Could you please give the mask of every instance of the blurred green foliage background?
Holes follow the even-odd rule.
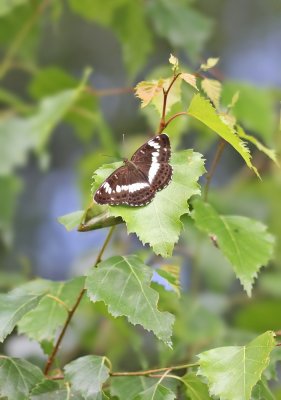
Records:
[[[5,291],[35,276],[59,280],[82,274],[92,265],[95,255],[105,236],[105,230],[86,233],[68,232],[57,221],[57,217],[87,205],[90,200],[91,175],[98,166],[129,154],[151,134],[159,122],[159,116],[152,110],[140,110],[139,101],[134,97],[133,88],[139,80],[157,78],[167,74],[169,54],[176,54],[187,71],[195,72],[201,62],[210,56],[220,57],[220,64],[213,72],[223,83],[222,104],[227,105],[236,91],[241,93],[234,109],[235,115],[247,131],[257,136],[263,143],[280,151],[281,145],[279,126],[281,73],[281,4],[279,0],[215,0],[211,1],[175,0],[107,0],[0,0],[0,278],[1,291]],[[263,177],[261,182],[244,165],[239,155],[228,146],[223,155],[213,181],[210,199],[220,213],[249,216],[265,222],[276,237],[275,261],[260,273],[252,298],[248,298],[235,278],[232,269],[211,242],[199,236],[188,221],[173,259],[164,262],[179,268],[182,290],[181,299],[166,292],[159,282],[154,285],[161,294],[160,308],[171,310],[177,317],[174,332],[174,351],[170,351],[139,327],[130,327],[125,319],[113,319],[102,304],[94,305],[85,304],[81,309],[67,337],[62,356],[67,360],[84,353],[107,354],[116,366],[133,369],[167,365],[189,359],[202,350],[224,344],[241,344],[260,332],[281,329],[281,179],[280,170],[261,153],[254,151],[253,160]],[[210,130],[186,119],[178,119],[168,129],[174,147],[193,148],[205,155],[207,170],[214,154],[218,138]],[[127,235],[124,226],[119,226],[108,254],[143,253],[156,265],[162,262],[141,246],[136,237]],[[38,345],[22,336],[11,336],[1,351],[11,355],[35,359],[41,364],[44,356]],[[184,97],[186,106],[191,93],[185,92]],[[276,395],[281,397],[281,391],[276,383]],[[183,110],[180,104],[173,111]]]

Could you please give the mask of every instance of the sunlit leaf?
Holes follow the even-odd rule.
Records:
[[[201,82],[201,86],[203,90],[215,106],[217,108],[219,108],[220,99],[222,87],[221,83],[219,81],[212,79],[204,78]]]
[[[22,359],[5,357],[6,356],[0,356],[0,396],[5,398],[5,396],[10,400],[24,400],[29,398],[29,393],[33,388],[37,384],[44,379],[43,374],[39,368],[32,364]]]
[[[197,90],[198,90],[196,82],[196,76],[192,74],[188,73],[181,73],[180,78]]]
[[[257,139],[254,136],[247,134],[246,133],[241,126],[238,126],[237,129],[237,133],[241,138],[246,140],[252,143],[261,151],[265,154],[273,161],[279,166],[279,164],[276,153],[274,150],[270,149],[265,146]]]
[[[174,74],[176,74],[179,68],[179,62],[178,58],[174,56],[171,54],[169,58],[170,65],[171,63],[172,65],[172,70]]]
[[[272,255],[274,240],[273,236],[267,232],[267,227],[260,222],[246,217],[238,216],[229,216],[219,215],[210,204],[198,200],[194,202],[194,210],[192,213],[192,217],[195,221],[197,227],[201,230],[215,236],[218,247],[229,261],[232,265],[237,276],[240,280],[248,295],[251,295],[252,286],[258,272],[262,266],[266,266]]]
[[[200,69],[204,71],[208,71],[207,70],[212,68],[216,66],[219,61],[219,58],[208,58],[206,62],[207,63],[203,63],[200,65]]]
[[[48,292],[35,308],[24,316],[18,324],[19,333],[23,333],[40,342],[46,340],[50,341],[54,340],[55,335],[59,327],[62,326],[66,319],[68,314],[68,310],[72,307],[84,285],[84,277],[80,277],[64,282],[50,282],[50,288]]]
[[[70,381],[73,389],[83,396],[86,400],[90,400],[95,398],[94,396],[98,394],[101,391],[103,383],[108,379],[109,375],[109,369],[105,366],[106,358],[97,356],[89,355],[77,359],[68,364],[64,367],[66,379]]]
[[[192,195],[199,194],[200,190],[197,182],[199,177],[204,173],[204,162],[201,155],[190,150],[184,151],[172,154],[171,160],[171,164],[173,168],[173,177],[171,183],[164,189],[157,193],[155,197],[151,203],[144,207],[113,206],[109,206],[110,214],[115,217],[120,217],[126,222],[129,233],[136,233],[140,240],[144,243],[148,243],[153,249],[155,253],[166,257],[171,256],[174,245],[178,240],[180,232],[182,228],[181,216],[189,212],[188,200]],[[95,182],[93,188],[94,192],[99,186],[121,163],[116,163],[103,166],[96,171]]]
[[[160,80],[148,81],[143,81],[138,83],[135,89],[135,93],[137,97],[141,100],[141,106],[142,108],[147,106],[153,99],[155,97],[160,94],[163,98],[163,87],[165,80],[163,79],[158,79]]]
[[[64,225],[67,230],[70,231],[76,228],[80,225],[82,218],[85,212],[83,210],[79,210],[65,215],[58,218],[58,221],[63,225]]]
[[[194,373],[190,372],[183,376],[181,380],[184,384],[186,388],[186,393],[188,397],[188,399],[193,400],[211,400],[207,384],[203,383],[201,379]]]
[[[208,384],[211,395],[218,396],[222,399],[227,400],[250,400],[252,389],[261,378],[261,374],[269,364],[269,357],[271,352],[275,346],[274,333],[269,331],[261,335],[245,346],[233,346],[217,348],[198,354],[200,367],[198,373],[208,379]]]
[[[169,312],[160,312],[157,307],[158,299],[158,294],[150,286],[153,271],[135,256],[124,257],[116,256],[100,263],[97,268],[92,268],[86,281],[86,286],[90,299],[95,302],[99,301],[103,301],[108,307],[109,312],[115,317],[125,315],[132,324],[141,324],[145,329],[150,330],[160,339],[171,346],[172,325],[174,321],[174,317]]]
[[[245,144],[238,136],[229,126],[225,124],[216,112],[208,100],[198,94],[193,97],[190,105],[188,110],[188,114],[194,117],[199,120],[204,124],[214,131],[235,148],[237,152],[241,155],[249,168],[250,168],[259,176],[256,168],[252,165],[251,160],[251,156],[249,151]]]
[[[43,295],[42,293],[25,293],[18,289],[15,289],[7,294],[0,294],[0,342],[3,342],[8,334],[10,334],[18,322],[22,319],[24,315],[37,306]]]

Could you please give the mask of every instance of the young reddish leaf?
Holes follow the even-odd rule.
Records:
[[[188,73],[181,73],[180,78],[197,90],[198,90],[196,82],[196,76],[192,74]]]
[[[141,101],[141,108],[143,108],[147,106],[155,97],[161,93],[163,94],[163,87],[165,80],[163,79],[158,79],[160,80],[148,81],[143,81],[137,84],[136,88],[135,89],[135,94]]]

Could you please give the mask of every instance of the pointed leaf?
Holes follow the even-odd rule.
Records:
[[[180,78],[197,90],[198,90],[196,83],[196,76],[192,74],[188,73],[181,73]]]
[[[23,400],[28,399],[29,392],[44,378],[43,374],[39,368],[28,362],[24,360],[16,358],[11,358],[3,356],[0,356],[0,397],[6,397],[10,400]]]
[[[217,348],[198,354],[200,366],[198,374],[204,376],[208,379],[208,383],[211,395],[219,396],[221,400],[250,400],[252,389],[260,379],[262,373],[269,364],[269,357],[271,352],[275,346],[274,333],[269,331],[261,335],[245,346],[233,346]]]
[[[155,378],[142,377],[138,376],[123,376],[125,377],[119,376],[121,377],[116,377],[112,378],[110,388],[110,392],[112,396],[117,396],[119,400],[133,400],[139,393],[152,386],[155,382]]]
[[[19,290],[20,289],[16,289],[6,294],[0,294],[0,342],[4,341],[7,335],[11,333],[16,325],[24,316],[24,315],[37,306],[43,296],[43,293],[25,293]]]
[[[19,332],[27,335],[31,338],[41,342],[44,341],[53,341],[58,328],[64,324],[68,314],[68,309],[70,309],[76,301],[77,297],[84,286],[84,277],[80,277],[64,282],[50,282],[50,288],[48,292],[35,308],[24,316],[18,324]]]
[[[188,150],[172,154],[171,163],[173,170],[173,177],[171,183],[164,189],[157,193],[155,197],[151,203],[144,207],[110,206],[108,208],[112,216],[117,217],[121,217],[127,224],[128,233],[136,233],[139,238],[144,244],[147,243],[152,247],[155,253],[165,257],[171,256],[174,245],[178,240],[180,232],[182,228],[181,216],[189,212],[188,199],[193,195],[201,193],[197,182],[199,178],[204,172],[204,162],[200,153],[195,153],[191,150]],[[95,180],[93,187],[94,192],[99,186],[121,163],[116,163],[103,166],[96,171]]]
[[[147,106],[157,95],[162,94],[163,96],[163,91],[164,79],[158,79],[160,80],[147,81],[143,81],[138,83],[135,89],[135,94],[141,101],[141,108],[143,108]]]
[[[80,225],[82,218],[85,212],[83,210],[79,210],[65,215],[58,218],[58,221],[63,225],[64,225],[67,230],[70,231],[76,228]]]
[[[203,90],[215,106],[217,108],[219,108],[220,99],[222,87],[221,83],[219,81],[212,79],[208,79],[206,78],[202,80],[201,85],[201,86]]]
[[[173,67],[172,68],[173,73],[176,74],[179,68],[179,61],[177,57],[176,57],[171,54],[170,53],[169,61],[170,65],[171,63]]]
[[[217,65],[218,61],[219,63],[219,58],[208,58],[206,62],[207,63],[203,63],[200,65],[200,69],[204,71],[208,71],[207,70],[212,68]]]
[[[237,133],[239,136],[240,137],[252,143],[261,151],[265,154],[274,162],[279,166],[279,164],[276,153],[274,150],[270,149],[265,146],[257,139],[254,136],[247,134],[246,133],[241,126],[238,126],[237,129]]]
[[[186,387],[186,393],[188,397],[188,399],[193,400],[211,400],[207,384],[203,383],[198,376],[193,373],[189,373],[184,376],[183,376],[181,380],[184,384]]]
[[[92,301],[103,301],[108,307],[109,312],[115,317],[125,315],[132,324],[141,324],[146,330],[152,330],[155,335],[169,345],[171,345],[172,325],[174,321],[174,316],[167,312],[160,312],[157,307],[159,294],[150,287],[153,271],[135,256],[122,257],[116,256],[100,263],[97,268],[92,268],[86,280],[86,286],[89,296]]]
[[[194,202],[194,210],[191,216],[195,221],[197,227],[201,230],[211,235],[215,236],[218,247],[229,261],[232,265],[237,276],[239,278],[247,293],[250,297],[254,280],[260,268],[266,265],[272,256],[274,240],[273,236],[267,232],[267,227],[260,222],[245,217],[237,216],[223,216],[218,214],[210,205],[199,200]]]
[[[220,117],[210,103],[210,102],[198,94],[193,97],[190,106],[188,110],[188,114],[194,117],[199,120],[204,124],[214,131],[235,148],[238,153],[242,156],[248,167],[252,169],[258,175],[256,168],[252,165],[251,160],[251,156],[249,151],[245,144],[237,135],[230,126],[224,123]]]
[[[135,395],[134,400],[172,400],[176,399],[176,394],[174,393],[169,389],[162,385],[158,383],[156,383],[156,384],[147,389],[136,396]]]
[[[66,379],[70,381],[73,389],[83,396],[88,400],[94,399],[97,394],[101,391],[103,383],[108,379],[109,375],[109,369],[105,365],[106,358],[102,357],[89,355],[77,359],[68,364],[64,367]]]

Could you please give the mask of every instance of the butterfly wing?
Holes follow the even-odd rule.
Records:
[[[170,143],[168,135],[163,133],[156,136],[148,141],[137,150],[132,156],[131,160],[138,168],[147,178],[153,190],[157,191],[161,190],[168,185],[172,177],[172,168],[169,164],[171,154],[171,150]]]
[[[94,199],[97,203],[102,204],[116,205],[125,204],[132,206],[141,206],[149,203],[155,195],[155,191],[151,187],[141,172],[140,172],[128,163],[114,171],[103,183],[96,192],[94,196]]]

